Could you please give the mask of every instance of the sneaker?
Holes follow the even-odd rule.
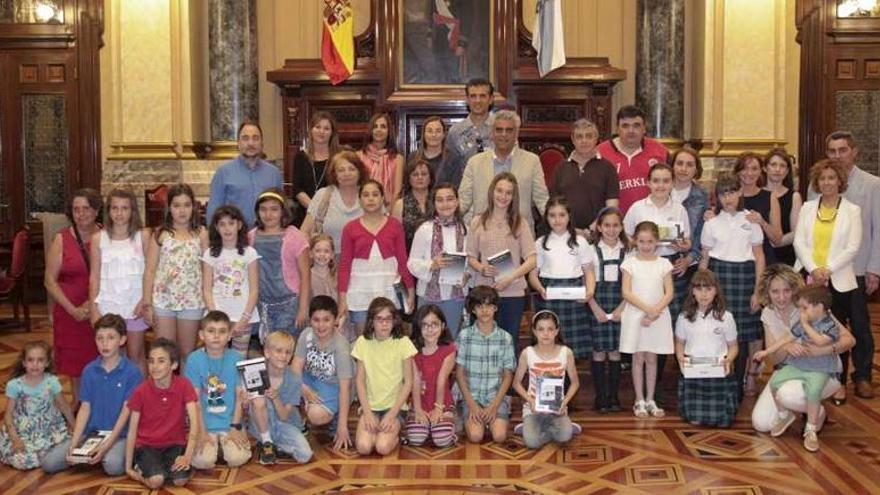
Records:
[[[796,419],[794,414],[788,412],[783,416],[779,416],[778,414],[771,427],[770,434],[773,437],[778,437],[782,435],[787,429]]]
[[[648,413],[646,408],[646,404],[644,400],[634,402],[633,409],[634,415],[638,418],[648,418]]]
[[[580,435],[582,432],[582,427],[577,423],[572,422],[571,425],[572,434],[573,436]]]
[[[608,411],[613,413],[614,412],[620,412],[622,409],[618,400],[617,397],[611,397],[608,403]]]
[[[805,449],[811,452],[817,452],[819,449],[819,444],[816,431],[810,428],[804,433],[803,438],[803,445]]]
[[[521,436],[523,432],[524,427],[524,423],[519,423],[514,426],[514,427],[513,431],[515,435],[517,435]]]
[[[272,465],[276,463],[276,450],[274,444],[271,442],[258,442],[257,446],[258,454],[258,462],[263,465]]]
[[[658,418],[665,416],[665,411],[657,405],[655,401],[653,400],[645,402],[645,408],[648,414],[649,414],[653,417]]]

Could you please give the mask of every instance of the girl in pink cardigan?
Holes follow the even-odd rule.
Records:
[[[386,297],[399,306],[404,301],[408,309],[414,307],[414,280],[407,268],[407,257],[403,227],[397,219],[385,215],[383,210],[384,200],[384,187],[376,180],[369,180],[360,186],[359,199],[364,212],[362,216],[348,223],[342,230],[340,263],[338,273],[339,312],[340,324],[348,316],[355,325],[359,335],[363,332],[367,310],[371,301],[377,297]],[[405,297],[398,298],[395,288],[396,283]]]

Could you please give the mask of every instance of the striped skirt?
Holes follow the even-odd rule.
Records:
[[[754,261],[742,262],[725,262],[710,257],[708,268],[718,277],[728,309],[734,317],[737,328],[737,342],[744,343],[759,340],[763,338],[762,326],[760,320],[760,313],[751,313],[750,299],[755,289],[755,265]]]
[[[728,426],[734,421],[739,404],[736,380],[733,374],[723,378],[686,379],[679,376],[678,387],[679,415],[686,421],[706,426]]]
[[[565,344],[572,349],[576,359],[582,359],[589,356],[593,348],[590,321],[590,310],[586,303],[572,300],[537,300],[536,305],[537,310],[551,310],[558,316]],[[540,281],[545,288],[552,287],[568,287],[583,286],[583,277],[578,277],[566,279],[555,279],[540,277]]]
[[[592,343],[594,352],[614,352],[619,350],[620,322],[612,322],[600,323],[595,317],[591,311],[588,311],[592,333]],[[621,282],[597,282],[594,298],[598,305],[609,314],[622,302]]]

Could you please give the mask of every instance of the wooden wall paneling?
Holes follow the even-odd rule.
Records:
[[[427,116],[438,114],[451,123],[467,115],[463,85],[403,85],[400,80],[399,1],[372,0],[370,25],[356,39],[357,58],[355,71],[350,79],[336,86],[331,86],[319,59],[287,59],[283,66],[267,73],[267,79],[279,87],[282,94],[285,174],[289,178],[292,171],[293,159],[308,131],[308,122],[315,111],[326,110],[335,115],[338,122],[341,142],[359,148],[367,131],[367,121],[374,112],[388,112],[397,125],[399,149],[410,152],[416,148],[421,126]],[[566,65],[543,78],[539,77],[529,29],[523,25],[521,0],[494,0],[492,4],[494,46],[492,79],[496,88],[496,108],[514,108],[526,117],[519,140],[530,148],[552,144],[558,148],[569,146],[570,126],[575,117],[588,116],[596,122],[603,137],[611,136],[611,99],[615,85],[626,77],[625,71],[611,66],[606,58],[569,58]]]

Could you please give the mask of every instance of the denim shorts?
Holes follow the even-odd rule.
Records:
[[[349,319],[352,324],[365,323],[367,319],[367,311],[357,311],[349,310]]]
[[[496,418],[501,419],[507,421],[510,417],[510,396],[505,396],[496,411]],[[467,401],[463,400],[461,402],[462,415],[461,416],[464,421],[467,421],[469,416]],[[486,406],[482,404],[478,404],[482,407]]]
[[[296,317],[299,309],[298,296],[291,296],[293,297],[276,300],[260,300],[257,305],[257,310],[260,316],[260,321],[258,324],[258,331],[260,342],[264,343],[268,334],[274,331],[284,331],[296,338],[300,332],[296,327]]]
[[[201,320],[205,312],[205,308],[192,309],[172,310],[159,307],[154,307],[154,313],[156,317],[164,317],[175,318],[179,320],[184,320],[197,321]]]

